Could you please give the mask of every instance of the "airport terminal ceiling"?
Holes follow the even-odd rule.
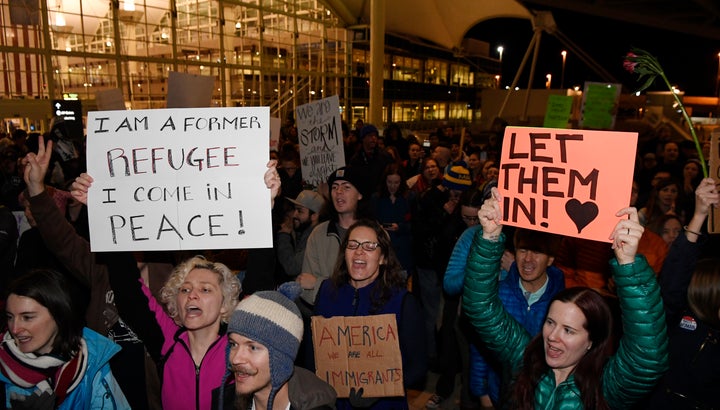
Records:
[[[674,0],[524,0],[520,1],[526,8],[533,10],[541,10],[554,9],[589,15],[680,33],[709,39],[720,40],[720,2],[713,0],[686,0],[682,1]]]
[[[385,22],[386,31],[390,33],[400,33],[429,40],[448,49],[454,49],[460,45],[467,31],[480,22],[490,19],[504,17],[527,19],[531,19],[531,13],[516,0],[415,0],[409,1],[393,0],[386,1]],[[359,26],[369,23],[370,9],[370,0],[322,0],[348,27]]]
[[[522,0],[414,0],[410,1],[395,0],[386,2],[386,31],[413,35],[432,41],[449,49],[459,46],[466,32],[476,24],[489,19],[502,17],[531,18],[531,10],[563,10],[575,13],[589,15],[712,39],[720,40],[720,3],[715,0]],[[367,24],[369,17],[370,0],[323,0],[348,26]]]

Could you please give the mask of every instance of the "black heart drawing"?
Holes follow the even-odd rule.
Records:
[[[565,206],[566,212],[574,222],[578,230],[578,235],[582,230],[585,227],[596,218],[599,212],[597,205],[592,202],[588,202],[582,203],[576,199],[570,199]]]

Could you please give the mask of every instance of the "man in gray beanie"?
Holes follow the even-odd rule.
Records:
[[[277,410],[294,409],[298,410],[313,409],[335,409],[336,391],[308,370],[293,365],[303,336],[303,323],[299,309],[293,301],[300,295],[301,287],[295,282],[289,282],[280,286],[278,291],[265,291],[257,292],[240,301],[230,319],[228,325],[228,372],[234,376],[235,389],[226,389],[226,395],[222,391],[220,405],[216,408],[227,409]]]

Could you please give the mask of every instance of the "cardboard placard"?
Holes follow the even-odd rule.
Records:
[[[713,131],[711,134],[710,158],[707,159],[708,164],[709,176],[714,179],[716,184],[720,184],[720,129],[717,131]],[[711,207],[708,222],[708,233],[720,233],[720,208],[715,207]]]
[[[269,150],[279,152],[280,146],[279,148],[279,143],[281,131],[281,120],[276,117],[270,117],[270,139]]]
[[[364,388],[363,397],[383,397],[404,396],[402,361],[398,339],[399,335],[395,314],[325,318],[321,316],[313,316],[311,326],[317,376],[334,387],[339,397],[349,398],[350,388]]]
[[[180,250],[254,248],[273,247],[272,236],[270,190],[265,186],[264,175],[269,156],[269,107],[245,107],[241,108],[192,108],[114,111],[97,111],[88,113],[87,142],[88,173],[95,179],[88,194],[91,251]]]
[[[206,76],[170,71],[168,75],[167,84],[167,108],[188,108],[195,107],[202,108],[211,106],[215,79],[213,76]]]
[[[503,198],[501,204],[504,224],[598,241],[611,242],[608,238],[619,219],[614,213],[629,205],[638,133],[522,127],[507,127],[504,135],[498,188]]]
[[[335,95],[327,98],[302,105],[296,108],[295,113],[297,124],[302,177],[306,183],[316,186],[327,181],[328,176],[337,169],[345,165],[344,148],[342,136],[342,129],[339,104],[339,97]]]
[[[118,110],[125,110],[126,108],[123,94],[121,89],[117,88],[108,89],[96,92],[96,103],[99,111]]]

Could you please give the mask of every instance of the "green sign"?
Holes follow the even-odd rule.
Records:
[[[550,94],[548,100],[547,107],[543,125],[543,127],[550,128],[567,128],[572,108],[573,97],[562,95]]]
[[[621,88],[620,84],[597,83],[587,82],[585,88],[583,98],[582,127],[588,129],[614,129],[615,116]]]

